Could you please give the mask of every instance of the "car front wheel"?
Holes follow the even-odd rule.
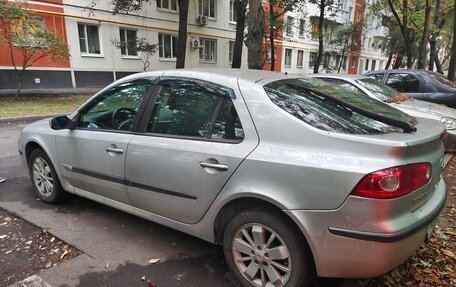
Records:
[[[223,248],[228,265],[242,285],[246,287],[265,287],[272,286],[276,287],[287,286],[313,286],[315,279],[315,274],[312,256],[307,244],[302,237],[285,217],[279,214],[258,210],[249,210],[240,213],[230,221],[224,233]]]
[[[29,165],[29,171],[31,178],[33,187],[35,192],[41,200],[51,203],[56,203],[60,202],[66,198],[67,193],[63,189],[57,175],[55,170],[49,158],[45,152],[41,149],[36,149],[31,152],[30,156]]]

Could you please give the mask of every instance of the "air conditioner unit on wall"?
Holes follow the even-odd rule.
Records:
[[[196,18],[197,22],[198,23],[202,25],[206,25],[208,22],[208,17],[203,15],[200,15]]]
[[[200,42],[199,38],[191,38],[190,43],[191,48],[196,49],[198,49],[202,47],[200,43]]]

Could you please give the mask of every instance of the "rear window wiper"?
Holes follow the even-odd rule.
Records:
[[[287,83],[287,85],[291,88],[299,91],[303,91],[307,93],[311,92],[316,94],[321,97],[338,105],[342,106],[368,118],[387,124],[391,126],[397,127],[402,129],[404,133],[416,132],[416,128],[412,126],[408,123],[375,113],[361,108],[334,97],[326,94],[319,91],[298,86],[293,84]]]

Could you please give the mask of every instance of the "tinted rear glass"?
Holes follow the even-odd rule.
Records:
[[[362,79],[356,80],[357,83],[375,95],[379,100],[383,101],[387,101],[388,99],[392,98],[398,94],[398,92],[386,85],[381,83],[376,80],[369,78],[365,78],[367,79]]]
[[[452,88],[456,88],[456,84],[450,81],[440,74],[435,72],[427,71],[426,70],[426,74],[427,74],[432,78],[436,80],[442,84],[446,85]]]
[[[310,125],[319,129],[332,132],[355,134],[372,134],[385,133],[402,130],[371,118],[367,117],[355,112],[324,97],[320,93],[337,99],[357,107],[397,120],[405,122],[411,125],[416,125],[416,119],[388,105],[364,95],[337,86],[333,84],[316,79],[308,78],[310,79],[290,79],[275,81],[265,85],[265,89],[273,103],[292,115]]]

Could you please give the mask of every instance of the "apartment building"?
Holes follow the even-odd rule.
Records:
[[[129,74],[144,71],[144,56],[127,47],[118,48],[113,45],[113,41],[129,42],[137,37],[159,45],[157,53],[150,57],[146,70],[173,69],[175,65],[175,51],[177,46],[178,12],[177,0],[159,0],[147,2],[139,13],[113,15],[111,1],[97,0],[34,0],[29,2],[33,11],[44,18],[46,26],[50,28],[58,27],[57,31],[67,41],[71,56],[69,61],[58,65],[43,61],[31,68],[24,83],[24,88],[101,87]],[[185,66],[189,68],[230,68],[236,25],[236,15],[232,0],[190,0],[188,20],[188,40]],[[295,74],[311,74],[318,49],[318,41],[315,36],[315,27],[319,13],[317,5],[306,5],[286,14],[283,19],[286,24],[284,30],[280,32],[275,45],[275,70]],[[385,58],[381,52],[382,31],[369,31],[364,37],[366,43],[361,51],[343,56],[334,55],[326,56],[323,62],[321,72],[330,72],[335,70],[327,67],[333,62],[340,66],[341,73],[363,73],[369,68],[381,69]],[[344,23],[351,21],[356,17],[358,0],[341,0],[336,5],[340,8],[337,13],[333,13],[325,17],[325,28],[329,31]],[[9,88],[14,78],[7,57],[2,56],[0,63],[0,86]],[[356,54],[356,70],[347,68],[351,63],[352,54]],[[247,50],[244,46],[242,66],[247,68]],[[267,57],[271,53],[265,52],[265,69],[269,70],[271,62]]]

